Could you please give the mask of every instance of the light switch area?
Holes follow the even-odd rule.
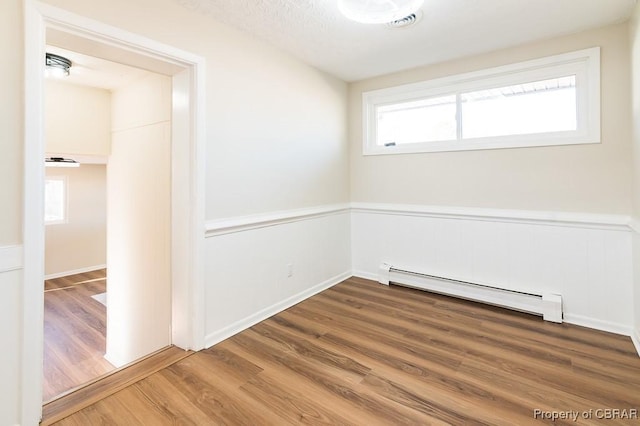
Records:
[[[294,273],[294,265],[293,263],[289,263],[288,265],[287,263],[287,277],[292,277]]]

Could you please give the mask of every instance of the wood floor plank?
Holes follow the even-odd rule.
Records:
[[[253,399],[260,402],[264,406],[292,424],[329,425],[348,424],[349,422],[343,417],[336,413],[332,407],[318,404],[314,398],[304,394],[294,387],[285,385],[277,378],[271,378],[268,373],[257,375],[239,388]]]
[[[106,282],[96,281],[44,293],[44,357],[43,400],[48,401],[56,397],[115,369],[104,357],[106,346],[106,307],[90,297],[106,291]],[[86,276],[94,276],[87,272]]]
[[[197,355],[194,358],[178,363],[162,372],[172,382],[183,386],[174,385],[174,387],[206,415],[217,422],[227,424],[281,424],[286,423],[284,419],[247,396],[238,385],[221,380],[216,371],[208,368],[207,360]]]
[[[291,368],[288,362],[265,356],[261,353],[254,350],[250,344],[239,344],[237,340],[229,339],[221,344],[237,353],[239,353],[255,362],[261,362],[265,370],[259,377],[270,377],[291,393],[298,391],[305,395],[309,395],[317,407],[330,407],[335,414],[346,419],[348,424],[364,424],[373,425],[394,423],[386,416],[380,416],[377,412],[362,408],[350,397],[354,393],[352,389],[359,389],[358,384],[336,381],[345,385],[344,393],[335,391],[339,389],[328,386],[325,380],[317,381],[301,375],[296,371],[300,365]],[[417,423],[412,418],[412,414],[401,413],[401,416],[397,416],[394,421],[398,423]]]
[[[97,269],[99,270],[90,271],[82,273],[69,275],[63,277],[45,280],[45,291],[69,287],[90,281],[107,279],[106,269]]]
[[[353,278],[325,291],[206,350],[193,355],[66,418],[62,425],[99,424],[317,424],[390,425],[402,424],[503,425],[576,424],[571,420],[534,419],[534,410],[582,412],[601,409],[640,409],[640,361],[629,339],[576,326],[543,322],[537,317],[397,286],[383,286],[371,281]],[[638,419],[610,419],[606,424],[637,424]],[[580,419],[579,424],[602,424],[602,418]]]
[[[130,386],[147,377],[193,354],[193,352],[180,349],[172,346],[157,352],[137,362],[114,371],[74,391],[43,405],[43,415],[42,426],[52,424],[98,402],[115,393]]]

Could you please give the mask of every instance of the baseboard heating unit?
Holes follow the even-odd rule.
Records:
[[[387,285],[393,283],[437,293],[485,303],[519,311],[540,315],[547,321],[562,323],[563,319],[562,310],[562,295],[547,293],[539,294],[503,289],[484,284],[480,284],[413,271],[384,263],[379,267],[379,283]]]

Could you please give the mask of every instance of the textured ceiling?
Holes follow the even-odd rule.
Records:
[[[366,25],[349,21],[339,13],[336,0],[175,0],[185,7],[252,34],[288,52],[312,65],[347,81],[352,81],[493,50],[623,21],[629,17],[636,0],[426,0],[422,8],[422,19],[412,27],[393,29],[380,25]]]

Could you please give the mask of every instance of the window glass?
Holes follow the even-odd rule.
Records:
[[[377,144],[383,146],[389,146],[395,144],[407,144],[423,142],[450,140],[456,139],[456,95],[432,98],[377,107]]]
[[[576,112],[576,80],[575,75],[546,80],[463,93],[461,95],[462,138],[480,138],[498,136],[545,133],[550,132],[571,131],[577,129]]]

